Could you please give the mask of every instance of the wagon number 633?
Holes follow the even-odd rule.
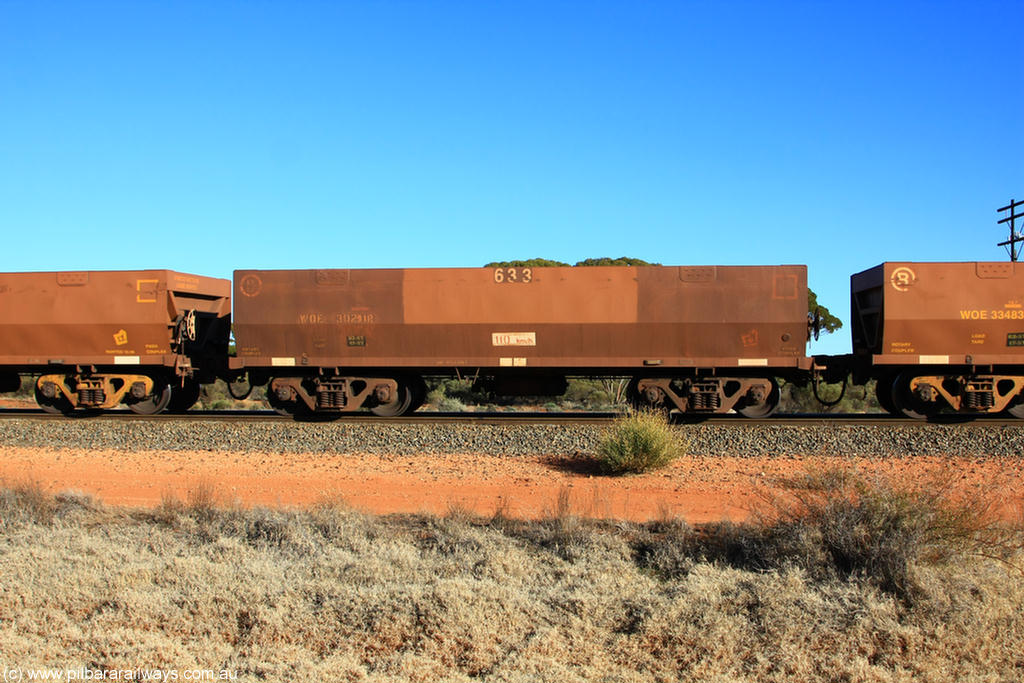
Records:
[[[497,283],[528,283],[532,282],[532,268],[523,268],[509,267],[507,268],[496,268],[494,271],[494,281]]]

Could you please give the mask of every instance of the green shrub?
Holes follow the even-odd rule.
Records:
[[[437,404],[438,411],[443,412],[461,412],[466,409],[466,405],[456,397],[442,397]]]
[[[446,412],[455,412],[463,410],[468,406],[474,406],[481,405],[489,401],[487,394],[473,389],[473,380],[428,378],[426,382],[428,390],[426,402],[431,405],[436,406],[439,411]],[[445,404],[446,399],[453,402]]]
[[[601,470],[609,474],[639,473],[665,466],[682,454],[684,447],[664,413],[651,411],[639,411],[618,419],[605,433],[598,447],[596,461]]]
[[[779,413],[817,414],[824,413],[862,413],[883,411],[877,401],[875,391],[875,380],[869,380],[865,386],[854,386],[848,377],[848,383],[841,399],[836,405],[823,405],[814,395],[811,383],[802,386],[792,383],[786,383],[781,388]],[[819,385],[819,395],[822,400],[831,402],[839,399],[842,388],[841,384],[823,384]]]

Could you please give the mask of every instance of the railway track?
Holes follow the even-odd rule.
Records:
[[[270,410],[260,411],[193,411],[183,414],[138,415],[125,410],[102,411],[71,416],[54,415],[35,408],[0,408],[0,420],[19,419],[58,421],[206,422],[259,423],[320,423],[366,425],[493,425],[503,426],[526,425],[599,425],[612,423],[621,414],[609,412],[552,413],[544,412],[489,412],[457,413],[423,412],[400,417],[382,417],[356,413],[295,419]],[[786,414],[755,420],[738,415],[718,415],[699,418],[675,419],[676,424],[722,425],[737,428],[755,428],[767,426],[837,426],[904,427],[939,425],[956,425],[985,427],[1024,427],[1024,420],[985,415],[974,417],[959,415],[942,415],[923,421],[883,414]]]
[[[308,454],[369,453],[415,456],[442,453],[468,453],[506,457],[564,455],[594,452],[614,415],[607,413],[420,413],[400,418],[349,415],[318,422],[301,422],[269,412],[191,412],[186,415],[141,416],[116,412],[72,418],[51,415],[33,410],[0,409],[0,447],[30,447],[125,451],[222,451]],[[923,455],[994,456],[1020,458],[1024,450],[1024,423],[1018,420],[992,419],[939,423],[872,415],[786,415],[757,421],[728,415],[693,423],[680,430],[691,455],[754,457],[760,455],[890,456]]]

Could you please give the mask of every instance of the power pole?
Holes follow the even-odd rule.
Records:
[[[1009,215],[1003,219],[999,220],[997,224],[1009,223],[1009,239],[996,245],[999,246],[1009,246],[1010,260],[1016,262],[1020,253],[1020,249],[1016,244],[1020,242],[1024,242],[1024,235],[1017,233],[1014,222],[1018,219],[1024,219],[1024,214],[1017,213],[1018,207],[1024,206],[1024,200],[1015,202],[1012,198],[1009,205],[997,209],[997,212],[1009,211]]]

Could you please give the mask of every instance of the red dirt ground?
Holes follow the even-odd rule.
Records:
[[[31,481],[53,493],[70,490],[88,493],[110,505],[151,507],[170,497],[187,500],[198,491],[211,491],[219,502],[247,505],[300,506],[325,500],[341,502],[371,513],[424,512],[443,514],[458,508],[489,516],[499,509],[509,516],[534,518],[557,513],[560,498],[568,498],[571,513],[594,517],[645,520],[679,516],[691,523],[744,518],[776,477],[837,465],[907,481],[942,473],[960,490],[1000,491],[1005,498],[1004,516],[1017,515],[1024,500],[1024,459],[926,458],[786,458],[686,457],[655,473],[614,478],[596,475],[570,461],[539,457],[502,458],[470,454],[405,456],[342,454],[289,455],[256,453],[159,451],[133,452],[0,447],[0,483],[8,486]]]

